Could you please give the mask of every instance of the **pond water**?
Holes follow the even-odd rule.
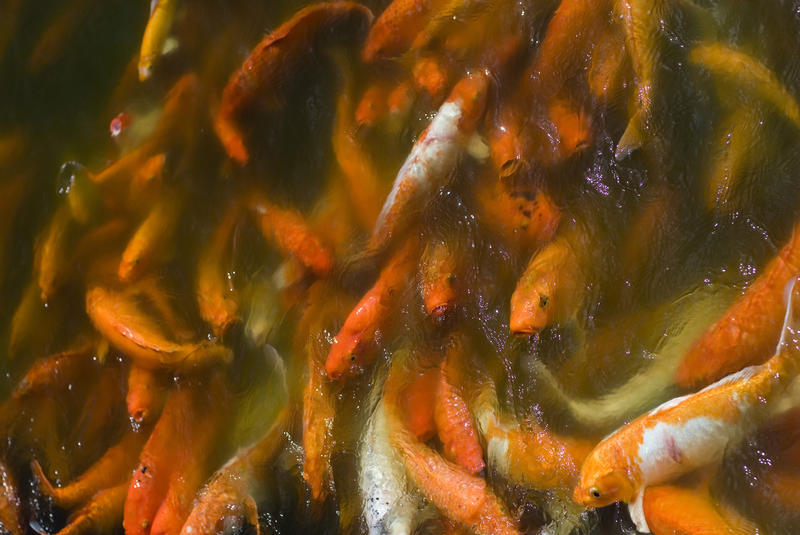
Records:
[[[780,353],[797,354],[790,282],[800,274],[798,150],[800,146],[800,3],[696,0],[378,0],[316,4],[293,0],[180,1],[0,0],[0,472],[8,495],[0,499],[0,523],[7,533],[54,532],[198,533],[237,532],[292,533],[635,533],[626,501],[588,510],[574,500],[583,462],[643,413]],[[741,409],[749,383],[685,414],[726,421],[725,432],[701,430],[687,442],[637,450],[637,463],[660,464],[671,454],[683,469],[645,485],[644,514],[654,533],[730,532],[794,533],[800,526],[800,428],[791,363],[772,389],[755,390],[753,408]],[[717,449],[703,462],[691,466],[692,447]],[[720,406],[739,407],[736,418],[716,415]],[[705,445],[714,434],[730,434],[718,447]]]

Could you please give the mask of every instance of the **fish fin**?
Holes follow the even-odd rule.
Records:
[[[630,119],[625,131],[619,139],[615,153],[615,158],[618,162],[626,158],[637,149],[641,147],[643,139],[641,112],[639,111]]]
[[[787,284],[784,293],[784,302],[786,305],[784,320],[781,330],[781,336],[777,345],[776,353],[780,352],[783,350],[792,348],[797,349],[798,345],[797,334],[798,336],[798,328],[794,313],[795,303],[795,289],[797,278],[793,277]]]
[[[467,153],[474,158],[482,162],[489,158],[490,154],[490,149],[488,143],[480,134],[475,133],[467,139],[466,149]]]
[[[159,0],[151,0],[150,5],[150,15],[151,17],[156,8],[159,2]]]
[[[628,505],[629,514],[638,532],[645,533],[651,533],[651,531],[646,520],[643,507],[643,501],[645,488],[642,488]]]
[[[724,502],[717,502],[717,509],[720,515],[724,518],[729,529],[732,535],[749,535],[761,533],[760,527],[753,521],[743,516],[732,506]]]
[[[41,493],[48,498],[53,499],[56,493],[55,489],[47,477],[38,461],[34,459],[31,463],[31,471],[37,480],[38,478],[39,488]]]
[[[163,45],[161,49],[161,56],[167,55],[174,51],[178,49],[180,44],[177,38],[172,35],[165,40]]]

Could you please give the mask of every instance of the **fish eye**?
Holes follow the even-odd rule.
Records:
[[[601,494],[599,490],[595,487],[592,487],[589,492],[590,492],[591,496],[595,498],[600,498]]]

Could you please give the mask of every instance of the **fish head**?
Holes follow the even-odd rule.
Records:
[[[618,501],[626,502],[632,500],[634,493],[633,486],[625,473],[619,470],[611,469],[598,474],[597,473],[582,477],[581,482],[575,490],[573,497],[575,501],[587,507],[593,508],[602,507]]]
[[[342,381],[358,375],[363,371],[367,349],[366,344],[359,333],[347,333],[340,332],[337,336],[335,341],[331,347],[325,366],[328,377],[332,380],[337,381]]]

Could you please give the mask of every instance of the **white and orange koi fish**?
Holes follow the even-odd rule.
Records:
[[[404,230],[410,219],[410,214],[424,199],[449,180],[462,152],[470,144],[486,104],[489,81],[488,74],[478,71],[461,79],[456,85],[429,125],[417,140],[397,176],[379,215],[368,244],[368,251],[373,252],[381,251],[395,237]],[[478,153],[482,151],[478,148],[470,151]]]
[[[642,507],[643,491],[649,486],[669,482],[696,469],[719,461],[729,443],[743,436],[770,414],[770,404],[782,395],[800,370],[800,342],[797,329],[792,320],[794,279],[787,286],[789,296],[782,337],[775,355],[762,365],[748,367],[728,376],[696,393],[670,400],[619,429],[596,446],[582,465],[580,481],[574,492],[574,500],[588,507],[599,507],[618,501],[628,502],[631,515],[639,531],[649,532]]]

